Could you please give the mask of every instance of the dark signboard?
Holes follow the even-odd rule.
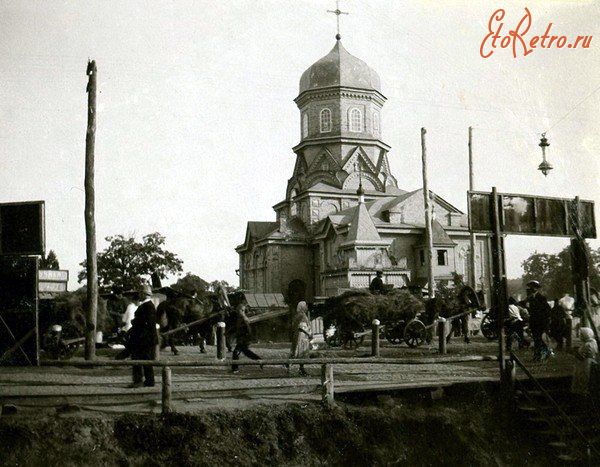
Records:
[[[0,255],[43,255],[45,251],[44,205],[43,200],[42,201],[29,202],[9,203],[0,204]]]
[[[500,231],[504,233],[528,235],[573,237],[572,225],[578,224],[584,238],[596,238],[596,231],[593,201],[580,200],[578,206],[574,199],[544,197],[530,195],[497,193],[500,218]],[[488,192],[469,192],[469,215],[470,229],[474,232],[488,233],[492,232],[492,195]]]

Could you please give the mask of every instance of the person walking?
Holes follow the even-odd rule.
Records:
[[[508,302],[508,316],[505,322],[506,334],[506,350],[510,352],[512,345],[513,339],[516,339],[520,348],[527,346],[527,344],[524,335],[524,322],[521,316],[521,311],[516,301],[513,297],[509,297]]]
[[[306,301],[300,301],[297,306],[296,313],[292,322],[292,330],[291,359],[298,358],[307,358],[310,348],[310,341],[312,337],[310,321],[308,317],[308,307]],[[306,377],[309,374],[305,371],[304,364],[299,364],[299,374]]]
[[[240,354],[242,353],[247,357],[253,360],[260,360],[261,358],[249,348],[251,341],[251,332],[250,325],[247,315],[246,317],[247,301],[243,299],[236,309],[236,344],[233,352],[232,359],[234,362],[232,366],[232,373],[239,373],[239,366],[235,363],[235,361],[239,359]]]
[[[544,340],[544,335],[549,333],[550,315],[551,309],[545,296],[540,293],[541,286],[538,281],[533,280],[527,283],[527,306],[529,313],[529,326],[534,342],[534,361],[543,361],[553,355],[553,353]]]
[[[158,338],[156,325],[157,319],[156,307],[152,301],[152,290],[150,286],[146,284],[141,287],[139,295],[141,302],[137,308],[135,314],[129,334],[129,348],[132,360],[154,360],[156,355],[156,347],[158,343]],[[151,387],[155,385],[154,370],[151,365],[133,365],[132,372],[133,381],[130,387],[138,387],[142,386],[142,381],[144,386]]]

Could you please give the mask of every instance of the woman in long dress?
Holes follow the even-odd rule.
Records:
[[[574,368],[571,391],[576,394],[580,394],[584,396],[589,395],[589,384],[591,365],[596,360],[598,353],[598,346],[591,328],[584,327],[579,330],[581,342],[581,346],[574,352],[577,359]]]
[[[300,301],[297,306],[296,313],[292,322],[292,342],[290,358],[307,358],[310,350],[310,341],[312,337],[310,322],[308,315],[308,307],[305,301]],[[307,375],[303,364],[300,364],[299,369],[300,375],[305,376]]]

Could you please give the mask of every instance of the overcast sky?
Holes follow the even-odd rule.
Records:
[[[46,200],[46,248],[56,250],[62,268],[71,270],[70,289],[75,288],[79,262],[85,258],[84,201],[83,185],[86,121],[86,62],[94,58],[98,68],[98,115],[96,145],[96,220],[99,251],[105,247],[104,236],[118,234],[144,235],[156,231],[167,237],[167,248],[184,260],[184,269],[208,280],[224,279],[237,285],[238,257],[233,248],[243,242],[247,220],[274,221],[273,205],[283,199],[296,156],[290,149],[300,141],[299,113],[294,103],[302,71],[330,51],[335,42],[335,16],[325,11],[335,9],[334,0],[139,1],[0,1],[0,202]],[[431,190],[465,211],[468,182],[467,128],[474,126],[475,189],[503,191],[600,200],[598,151],[600,140],[600,2],[572,1],[391,1],[341,0],[340,7],[351,14],[341,18],[342,42],[347,50],[378,71],[387,100],[382,115],[383,140],[392,146],[388,160],[401,188],[412,191],[421,185],[420,128],[426,126]],[[525,13],[524,5],[531,11],[532,25],[526,38],[543,34],[551,22],[551,35],[566,35],[569,43],[579,35],[593,35],[590,48],[536,48],[530,55],[513,58],[511,48],[499,49],[486,60],[479,55],[492,13],[500,7],[506,10],[502,35],[515,28]],[[520,264],[533,250],[555,252],[568,244],[568,240],[511,236],[507,241],[508,277],[520,275]],[[547,178],[535,169],[541,161],[540,134],[546,130],[550,145],[548,156],[555,168]]]

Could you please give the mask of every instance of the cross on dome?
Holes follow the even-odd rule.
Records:
[[[339,9],[339,0],[336,0],[336,10],[327,10],[327,12],[332,13],[336,15],[337,29],[336,40],[340,40],[341,39],[340,28],[340,18],[339,20],[340,15],[349,15],[349,13],[348,12],[344,12]]]

